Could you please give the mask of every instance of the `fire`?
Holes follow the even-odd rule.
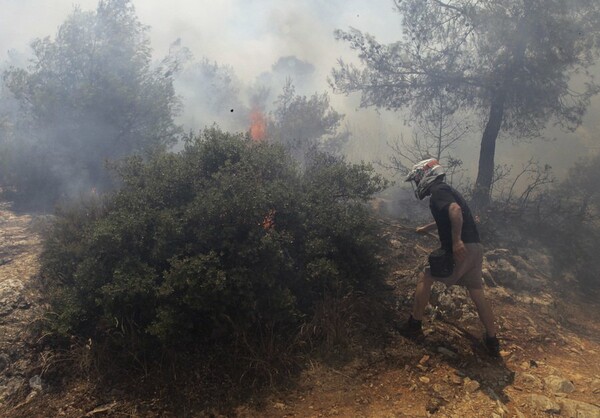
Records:
[[[258,142],[263,141],[266,136],[266,119],[262,112],[255,108],[250,115],[251,122],[250,131],[250,135],[253,141]]]
[[[267,231],[268,231],[274,228],[275,224],[275,220],[274,219],[276,211],[275,209],[270,209],[263,220],[261,224],[263,228]]]

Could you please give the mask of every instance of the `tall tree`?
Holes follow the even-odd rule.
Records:
[[[32,44],[34,56],[28,69],[13,68],[4,73],[5,83],[32,120],[31,134],[20,138],[20,150],[15,155],[12,169],[23,174],[15,178],[17,188],[22,194],[37,195],[40,188],[45,189],[51,202],[60,196],[78,194],[83,189],[106,186],[110,181],[104,166],[106,159],[110,160],[134,153],[144,153],[172,144],[180,130],[172,120],[178,110],[179,102],[175,94],[172,78],[177,66],[177,60],[166,60],[157,68],[151,67],[151,50],[146,26],[140,23],[130,0],[101,0],[95,11],[85,12],[76,8],[60,27],[55,38],[36,39]]]
[[[338,152],[349,136],[348,130],[339,129],[344,116],[336,111],[331,107],[328,95],[324,93],[320,95],[316,93],[309,98],[297,94],[292,81],[288,79],[281,93],[275,102],[276,108],[270,115],[269,123],[266,130],[269,138],[286,146],[290,151],[293,157],[302,162],[308,150],[316,149],[330,153]]]
[[[362,92],[361,106],[375,106],[390,109],[411,108],[416,114],[442,88],[465,108],[476,111],[485,127],[482,134],[478,173],[474,193],[475,203],[481,208],[489,203],[491,182],[493,177],[496,139],[502,130],[518,138],[536,136],[551,121],[571,130],[579,125],[592,96],[600,91],[588,69],[597,59],[600,33],[600,3],[596,0],[395,0],[393,4],[402,17],[403,36],[399,41],[388,45],[379,44],[373,37],[358,30],[336,31],[336,37],[347,42],[358,52],[363,68],[340,61],[338,67],[333,70],[331,83],[339,93]],[[571,76],[575,74],[577,83],[572,83]]]

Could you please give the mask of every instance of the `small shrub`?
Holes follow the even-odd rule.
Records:
[[[310,321],[319,303],[329,295],[341,295],[353,291],[367,292],[382,279],[382,267],[377,257],[379,246],[377,226],[369,217],[365,202],[372,194],[381,190],[385,182],[366,165],[351,165],[331,156],[316,154],[302,173],[280,146],[250,142],[246,138],[211,129],[190,140],[179,154],[157,153],[146,162],[139,158],[129,158],[115,167],[123,186],[106,200],[95,200],[60,212],[44,244],[42,276],[51,296],[52,326],[55,331],[84,338],[107,339],[125,352],[159,354],[162,348],[188,350],[192,347],[251,347],[255,351],[273,352],[273,345],[291,344],[302,324]]]

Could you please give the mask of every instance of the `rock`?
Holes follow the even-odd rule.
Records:
[[[549,254],[540,252],[539,249],[543,247],[537,245],[536,248],[530,247],[520,249],[521,256],[530,266],[534,266],[535,270],[543,275],[547,277],[552,277],[553,262],[553,258]]]
[[[393,239],[390,240],[390,244],[394,249],[402,248],[402,244],[399,240]]]
[[[453,358],[457,357],[457,354],[454,352],[444,347],[439,346],[437,349],[438,353],[439,353],[448,357]]]
[[[5,353],[0,353],[0,373],[7,369],[11,362],[10,361],[10,357]]]
[[[29,379],[29,385],[32,390],[41,392],[42,390],[42,380],[40,376],[38,375],[36,375]]]
[[[480,383],[476,380],[471,380],[470,378],[466,377],[463,382],[465,388],[467,392],[472,393],[476,391],[480,388]]]
[[[19,377],[11,379],[7,382],[0,385],[0,402],[2,402],[8,398],[16,393],[22,386],[26,381],[22,378]]]
[[[26,404],[30,402],[36,397],[40,394],[39,393],[37,390],[32,390],[26,398],[24,402]]]
[[[484,280],[484,282],[488,287],[493,288],[497,288],[498,285],[494,280],[488,268],[483,268],[482,271],[482,277]]]
[[[561,399],[559,401],[561,408],[561,415],[570,418],[600,418],[600,408],[594,405],[579,401],[572,400],[568,399]]]
[[[12,279],[8,279],[0,282],[0,316],[7,316],[23,302],[23,291],[24,285],[20,280]]]
[[[427,384],[430,383],[430,379],[428,377],[422,376],[418,378],[420,379],[419,380],[423,383]]]
[[[529,405],[531,405],[533,408],[544,412],[558,414],[561,410],[561,406],[547,397],[542,395],[532,394],[526,398]]]
[[[484,261],[489,260],[494,261],[500,258],[504,258],[508,257],[511,253],[510,249],[496,248],[485,253],[485,257]]]
[[[283,410],[287,407],[286,406],[284,403],[280,402],[277,402],[275,403],[274,403],[273,407],[278,410]]]
[[[518,274],[517,270],[507,259],[503,258],[499,258],[494,261],[491,261],[489,264],[488,270],[493,279],[495,283],[505,286],[514,288],[518,287],[517,284],[517,278]]]
[[[434,391],[437,396],[447,401],[450,401],[453,397],[453,392],[451,388],[451,387],[446,384],[435,383],[434,385],[433,383],[432,390]]]
[[[600,379],[596,378],[592,380],[590,387],[593,393],[600,393]]]
[[[462,378],[459,376],[454,374],[450,377],[450,381],[454,384],[457,385],[461,385],[463,382]]]
[[[488,293],[492,296],[497,298],[500,299],[508,301],[513,301],[513,296],[503,287],[496,287],[489,289]]]
[[[517,376],[517,382],[524,386],[528,388],[541,389],[543,385],[541,379],[529,373],[519,373]]]
[[[445,405],[444,404],[443,400],[440,399],[436,397],[432,396],[433,397],[430,397],[426,405],[426,410],[431,414],[433,414],[439,410],[441,406]]]
[[[544,381],[546,389],[553,393],[571,393],[575,390],[575,386],[568,380],[556,375],[552,375],[545,378]]]

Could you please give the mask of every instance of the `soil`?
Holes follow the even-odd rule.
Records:
[[[535,292],[490,286],[487,291],[497,317],[502,350],[500,359],[489,357],[479,342],[483,330],[468,299],[451,310],[440,308],[444,288],[435,288],[433,308],[429,310],[424,325],[426,337],[421,343],[402,338],[393,328],[404,320],[410,311],[417,273],[424,264],[428,253],[437,246],[437,236],[413,233],[414,226],[406,226],[394,220],[383,220],[390,251],[387,256],[392,264],[386,298],[396,305],[396,323],[389,323],[389,331],[374,343],[356,346],[352,358],[336,363],[310,360],[291,385],[271,388],[260,400],[232,407],[227,413],[214,409],[172,412],[158,393],[131,395],[123,385],[100,385],[89,377],[66,373],[61,384],[46,385],[44,373],[45,366],[53,354],[39,349],[27,331],[42,313],[41,295],[35,293],[41,247],[38,227],[42,218],[26,214],[15,214],[5,205],[0,208],[0,284],[20,280],[24,286],[1,318],[0,371],[7,396],[0,402],[0,417],[151,417],[168,416],[311,417],[492,417],[593,416],[600,408],[600,303],[580,294],[568,283],[547,281],[547,286]],[[556,392],[547,381],[552,375],[572,384],[574,391]],[[587,412],[576,415],[564,404],[567,400],[583,402]],[[532,394],[557,405],[558,409],[540,404]],[[11,394],[6,391],[8,384],[15,386]]]

